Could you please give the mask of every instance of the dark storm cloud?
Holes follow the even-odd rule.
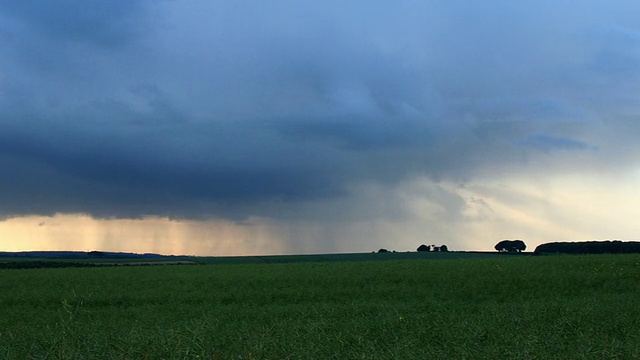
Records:
[[[138,23],[143,2],[135,0],[91,1],[65,0],[50,1],[40,0],[26,1],[8,0],[0,3],[0,10],[6,18],[11,19],[20,24],[22,30],[32,31],[34,36],[38,36],[48,40],[64,42],[84,42],[101,46],[111,47],[128,41],[137,30]]]
[[[529,6],[499,0],[474,5],[467,2],[326,2],[311,4],[284,1],[275,3],[106,1],[7,1],[0,4],[0,80],[0,152],[2,163],[0,195],[3,216],[79,211],[98,216],[134,217],[153,214],[183,217],[274,215],[269,204],[294,204],[349,196],[349,190],[363,181],[391,185],[419,176],[463,182],[488,165],[512,166],[531,154],[565,151],[582,152],[597,149],[605,153],[612,138],[623,136],[621,118],[628,119],[637,111],[639,45],[637,20],[630,14],[640,6],[626,1],[602,10],[596,1],[577,8],[568,2],[544,2]]]

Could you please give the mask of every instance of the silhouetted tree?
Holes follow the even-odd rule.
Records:
[[[431,247],[424,244],[421,244],[417,249],[418,252],[427,252],[431,251]]]
[[[441,245],[440,247],[440,251],[443,252],[447,252],[449,251],[447,246],[445,245]]]
[[[494,246],[494,249],[500,252],[508,252],[511,246],[511,241],[509,240],[502,240]]]
[[[512,245],[513,249],[517,252],[521,252],[525,250],[526,250],[526,244],[521,240],[514,240],[513,242],[512,240]]]
[[[382,248],[378,250],[378,253],[386,253],[390,252],[386,249]]]
[[[521,240],[503,240],[496,244],[494,248],[498,251],[503,252],[520,252],[525,250],[526,248],[526,244]]]

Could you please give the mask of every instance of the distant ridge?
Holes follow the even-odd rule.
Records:
[[[87,259],[104,258],[127,259],[165,258],[170,257],[174,257],[174,255],[163,255],[152,253],[145,253],[141,254],[124,252],[113,252],[91,251],[87,252],[81,251],[22,251],[20,252],[0,252],[0,257],[36,258],[55,259]]]

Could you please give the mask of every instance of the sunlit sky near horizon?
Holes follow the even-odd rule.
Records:
[[[490,250],[501,239],[523,239],[530,250],[544,242],[640,238],[640,16],[640,2],[634,1],[420,1],[244,1],[58,0],[0,1],[0,251],[47,250],[96,250],[201,255],[240,255],[374,251],[380,248],[409,251],[423,244],[447,245],[451,250]]]

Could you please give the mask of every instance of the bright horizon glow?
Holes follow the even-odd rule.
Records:
[[[0,222],[0,238],[12,240],[3,242],[1,251],[105,251],[143,253],[156,253],[168,255],[182,255],[215,254],[225,255],[244,254],[248,255],[278,253],[281,249],[279,243],[265,242],[261,233],[264,231],[259,224],[249,222],[242,227],[223,221],[210,221],[204,222],[171,220],[167,218],[152,217],[141,219],[95,219],[89,216],[80,214],[57,214],[53,216],[33,216],[13,218]]]
[[[155,217],[139,219],[97,219],[81,214],[57,214],[53,216],[31,216],[10,218],[0,222],[0,251],[62,250],[73,251],[107,251],[185,255],[216,256],[365,252],[374,251],[382,247],[399,251],[413,251],[421,244],[447,245],[451,250],[468,251],[492,251],[495,244],[504,239],[523,239],[529,252],[542,243],[560,241],[625,240],[637,239],[638,228],[633,220],[640,217],[640,195],[630,196],[639,178],[637,173],[629,173],[625,178],[604,176],[589,177],[569,175],[544,180],[513,177],[508,181],[477,182],[463,186],[447,183],[436,184],[426,179],[412,181],[393,189],[368,188],[359,196],[363,199],[379,198],[383,205],[406,215],[395,220],[386,218],[383,214],[349,222],[332,221],[329,225],[304,221],[279,222],[256,218],[240,222],[225,220],[177,220]],[[464,200],[462,218],[451,216],[443,205],[451,202],[445,199],[441,204],[432,202],[433,193],[438,191],[449,197],[457,196]]]

